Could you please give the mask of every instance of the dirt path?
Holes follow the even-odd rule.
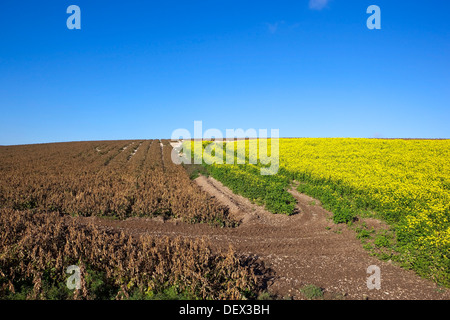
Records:
[[[122,221],[114,221],[96,218],[78,218],[84,222],[92,222],[105,228],[113,228],[137,235],[145,234],[179,236],[190,238],[203,237],[209,238],[213,245],[226,248],[231,243],[238,253],[256,256],[275,272],[275,277],[268,283],[268,291],[282,297],[290,296],[296,299],[304,299],[303,295],[297,290],[306,285],[313,284],[324,289],[324,298],[332,299],[450,299],[450,290],[441,290],[431,281],[422,279],[413,272],[398,267],[370,256],[357,239],[354,232],[345,226],[336,225],[328,219],[332,215],[320,206],[318,201],[295,191],[290,191],[298,201],[297,214],[291,216],[277,215],[268,212],[261,207],[253,204],[247,199],[234,194],[219,182],[213,179],[201,176],[195,180],[199,186],[222,203],[228,206],[233,217],[242,222],[238,228],[215,228],[202,224],[193,225],[175,221],[165,222],[154,219],[132,218]],[[378,266],[381,271],[381,290],[369,290],[366,283],[368,276],[366,269],[372,265]]]

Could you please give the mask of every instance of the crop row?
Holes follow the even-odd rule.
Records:
[[[213,252],[207,242],[201,239],[191,240],[175,238],[144,236],[136,238],[117,232],[100,230],[97,227],[77,224],[74,219],[51,212],[38,212],[34,210],[21,211],[2,208],[0,212],[0,299],[151,299],[174,298],[205,299],[236,299],[253,298],[261,286],[261,266],[250,258],[238,257],[232,249]],[[79,282],[78,291],[67,286],[70,274],[66,273],[70,265],[78,268]]]
[[[192,182],[182,166],[173,164],[171,160],[171,147],[167,140],[146,140],[136,141],[76,142],[72,143],[3,147],[0,156],[0,170],[2,177],[0,181],[0,207],[20,210],[35,209],[53,211],[80,216],[110,216],[122,219],[132,216],[152,216],[161,215],[167,218],[177,218],[189,222],[205,222],[223,226],[230,226],[235,224],[228,216],[228,209],[209,196]]]

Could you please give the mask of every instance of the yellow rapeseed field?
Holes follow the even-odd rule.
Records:
[[[409,233],[422,234],[417,240],[425,246],[448,247],[450,242],[449,212],[450,206],[450,140],[392,140],[335,138],[337,139],[280,139],[280,162],[282,167],[295,174],[308,174],[311,181],[328,181],[342,184],[340,189],[359,198],[365,197],[365,202],[388,220],[397,221],[405,219],[404,229]]]
[[[383,140],[377,139],[319,138],[314,139],[280,139],[280,167],[293,174],[294,178],[307,184],[306,190],[310,190],[316,197],[325,194],[325,203],[329,194],[334,201],[344,198],[348,199],[346,206],[351,209],[364,208],[372,210],[394,226],[399,245],[398,250],[411,255],[410,266],[424,274],[435,272],[433,276],[440,282],[449,284],[450,258],[450,140]]]
[[[430,276],[442,284],[450,285],[450,140],[399,140],[350,138],[300,138],[298,139],[279,139],[279,170],[276,176],[261,176],[255,165],[222,165],[209,165],[211,174],[239,193],[250,198],[260,200],[275,213],[289,213],[293,207],[292,201],[288,195],[283,195],[293,179],[299,182],[298,190],[321,200],[324,205],[333,212],[335,222],[346,222],[365,212],[369,212],[389,223],[395,232],[395,249],[400,255],[400,260],[423,275]],[[246,157],[255,156],[256,150],[248,151],[249,142],[246,141],[247,148]],[[259,144],[255,142],[255,146],[258,150]]]

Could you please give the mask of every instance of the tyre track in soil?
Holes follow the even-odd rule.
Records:
[[[432,281],[420,278],[413,271],[404,269],[371,256],[363,247],[353,231],[344,226],[334,224],[329,218],[333,215],[321,207],[320,202],[295,190],[290,190],[298,202],[295,215],[289,216],[272,214],[260,206],[254,204],[244,197],[237,195],[213,178],[201,176],[195,180],[201,189],[207,192],[229,208],[231,217],[242,222],[237,228],[217,228],[204,224],[189,224],[174,220],[165,221],[155,218],[130,218],[124,221],[110,220],[94,217],[76,219],[83,223],[93,223],[101,228],[119,230],[135,236],[145,235],[196,238],[204,237],[210,241],[213,247],[225,249],[231,244],[239,254],[256,256],[275,272],[275,276],[268,282],[268,291],[280,297],[291,297],[295,299],[304,299],[303,295],[297,290],[306,285],[311,284],[324,288],[324,299],[387,299],[391,300],[408,299],[450,300],[450,290],[439,289]],[[367,285],[367,268],[373,264],[381,268],[381,290],[368,290]]]

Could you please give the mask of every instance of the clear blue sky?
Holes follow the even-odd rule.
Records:
[[[283,1],[208,0],[112,1],[83,0],[35,1],[2,0],[0,10],[0,145],[62,141],[149,138],[169,138],[174,129],[183,128],[193,131],[193,120],[202,120],[204,128],[233,129],[278,129],[283,137],[381,137],[450,138],[450,1],[329,0],[323,8],[310,8],[310,0]],[[373,4],[381,7],[382,30],[370,30],[366,27],[367,7]],[[67,30],[67,7],[73,3],[81,8],[81,30]]]

